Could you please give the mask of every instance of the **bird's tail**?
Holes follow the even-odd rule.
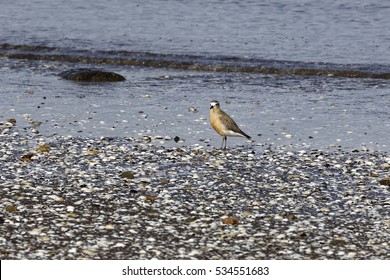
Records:
[[[250,137],[252,136],[247,135],[245,132],[241,131],[241,134],[247,138],[249,140],[253,139]]]

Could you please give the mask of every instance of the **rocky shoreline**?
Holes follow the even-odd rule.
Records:
[[[390,259],[390,190],[389,181],[390,157],[387,153],[370,150],[347,151],[335,148],[322,150],[302,149],[288,149],[282,146],[259,146],[231,148],[227,150],[205,148],[199,145],[171,147],[164,147],[141,138],[82,138],[58,136],[44,136],[19,128],[11,122],[2,125],[0,132],[0,190],[1,196],[0,233],[0,259],[277,259]]]

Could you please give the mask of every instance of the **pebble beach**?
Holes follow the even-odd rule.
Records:
[[[302,146],[290,147],[259,144],[231,147],[226,150],[198,145],[173,145],[174,139],[164,137],[172,146],[158,144],[161,137],[81,137],[40,135],[35,129],[19,127],[11,120],[0,125],[0,192],[1,200],[0,233],[0,259],[310,259],[390,259],[390,253],[390,157],[387,153],[369,149],[344,150],[340,148],[312,149]]]

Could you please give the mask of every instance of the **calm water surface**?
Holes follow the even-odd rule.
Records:
[[[26,1],[16,0],[14,1],[3,1],[0,22],[2,27],[0,33],[1,41],[12,44],[42,45],[73,49],[100,50],[119,50],[177,54],[219,55],[295,61],[364,64],[390,64],[390,2],[386,0],[346,0],[322,1],[318,0],[244,1],[180,1],[176,0],[160,1],[108,1],[92,0],[80,1],[68,0],[64,1],[56,0]]]

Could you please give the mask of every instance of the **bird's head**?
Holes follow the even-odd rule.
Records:
[[[211,101],[210,104],[210,109],[219,108],[220,107],[219,102],[214,100],[215,101]]]

